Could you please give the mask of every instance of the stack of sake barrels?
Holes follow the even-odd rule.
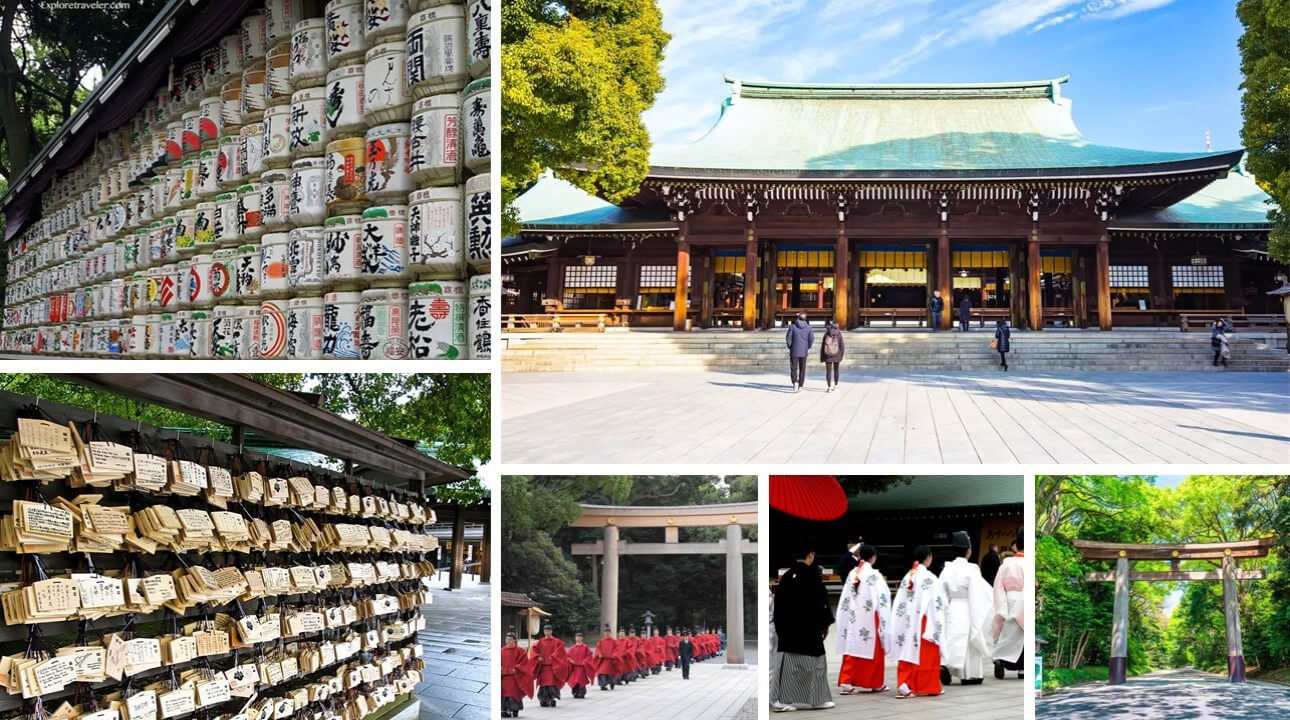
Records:
[[[176,64],[164,88],[129,122],[99,139],[89,159],[60,178],[42,198],[42,216],[10,246],[2,349],[9,352],[146,358],[427,359],[489,358],[491,325],[490,58],[490,1],[424,0],[267,0],[192,62]]]

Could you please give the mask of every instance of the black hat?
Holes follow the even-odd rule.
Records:
[[[514,626],[510,626],[505,637],[512,638],[516,637],[515,632]]]
[[[613,631],[610,625],[608,624],[604,624],[603,628],[603,632],[611,632]]]
[[[971,542],[968,533],[964,531],[957,531],[952,534],[952,547],[959,549],[971,548]]]
[[[580,637],[584,636],[584,633],[582,631],[578,631],[575,633],[575,637]]]
[[[544,632],[548,630],[553,630],[552,625],[549,623],[544,623],[542,629]]]

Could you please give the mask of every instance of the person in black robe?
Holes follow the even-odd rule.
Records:
[[[682,676],[684,680],[689,680],[689,670],[691,661],[694,655],[694,646],[690,631],[687,627],[682,636],[678,649],[679,659],[682,671]]]
[[[776,589],[773,620],[778,643],[773,669],[771,705],[774,711],[781,712],[791,709],[824,709],[833,707],[827,674],[827,664],[823,641],[834,620],[819,569],[814,566],[815,552],[812,542],[802,541],[794,554],[795,562],[781,577]]]

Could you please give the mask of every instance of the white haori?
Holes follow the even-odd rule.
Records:
[[[1016,662],[1024,650],[1024,616],[1025,612],[1024,593],[1026,582],[1026,564],[1022,557],[1008,557],[1003,560],[996,577],[993,589],[994,597],[992,637],[995,643],[993,659],[999,661]]]
[[[844,655],[873,660],[878,641],[886,653],[891,654],[889,631],[891,606],[890,594],[883,576],[867,562],[863,562],[851,571],[843,585],[837,612],[838,632],[838,652]],[[875,625],[875,611],[878,617]]]
[[[941,646],[945,633],[948,602],[943,585],[929,570],[920,564],[905,575],[896,591],[896,596],[892,611],[891,636],[897,660],[918,664],[921,642],[925,640]],[[921,630],[923,617],[927,618],[926,628]]]
[[[987,660],[992,654],[992,643],[987,634],[993,614],[993,597],[990,585],[982,578],[979,566],[960,556],[943,567],[940,579],[949,600],[946,637],[942,649],[942,664],[947,667],[952,676],[967,679],[984,678]]]

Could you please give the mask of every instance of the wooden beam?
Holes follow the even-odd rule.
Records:
[[[1276,542],[1276,538],[1261,538],[1261,539],[1216,543],[1152,544],[1115,543],[1081,540],[1074,540],[1074,545],[1085,559],[1117,559],[1122,551],[1128,560],[1172,560],[1221,559],[1229,554],[1236,558],[1266,556]]]
[[[602,527],[607,526],[630,527],[715,527],[730,524],[757,525],[757,502],[691,506],[618,506],[582,505],[582,514],[567,524],[571,527]]]
[[[651,543],[637,543],[621,541],[618,544],[618,555],[667,555],[726,554],[726,541],[717,542]],[[571,555],[578,556],[585,555],[596,556],[604,554],[604,541],[596,541],[591,543],[575,543],[571,545]],[[757,544],[746,538],[740,543],[740,552],[744,554],[757,554]]]
[[[1215,581],[1224,579],[1223,573],[1217,569],[1212,571],[1134,571],[1129,574],[1129,582],[1148,582],[1171,581],[1179,582],[1194,581]],[[1085,578],[1086,582],[1114,582],[1116,578],[1116,572],[1112,571],[1086,573]],[[1264,572],[1260,570],[1238,570],[1234,572],[1236,580],[1259,580],[1264,579]]]

